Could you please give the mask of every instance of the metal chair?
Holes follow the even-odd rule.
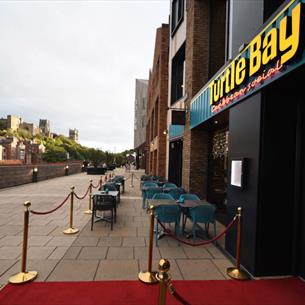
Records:
[[[168,183],[164,183],[163,188],[177,188],[176,184],[167,182]]]
[[[178,201],[182,203],[186,200],[190,200],[199,201],[200,199],[196,194],[184,193],[186,194],[181,194],[178,200]]]
[[[199,223],[204,223],[206,232],[208,233],[209,229],[209,225],[211,222],[214,226],[214,236],[216,236],[216,221],[215,216],[216,206],[208,203],[209,204],[200,205],[189,209],[189,211],[187,217],[191,220],[193,224],[192,227],[192,231],[193,241],[195,240],[196,234],[195,226]]]
[[[180,235],[180,222],[181,210],[179,205],[175,204],[173,205],[161,205],[157,206],[155,210],[155,214],[159,221],[163,223],[175,223],[175,233],[176,235]],[[158,221],[156,221],[156,231],[155,236],[156,246],[158,246]],[[179,242],[178,240],[178,244],[179,246]]]
[[[116,206],[115,199],[110,195],[105,194],[101,195],[94,195],[93,198],[92,214],[91,223],[91,232],[93,229],[93,225],[95,221],[95,218],[97,218],[96,221],[102,221],[100,220],[106,221],[111,223],[111,231],[113,228],[113,222],[115,221],[116,215]],[[111,216],[104,217],[106,216],[98,217],[96,214],[97,211],[110,211],[111,215]]]
[[[158,189],[153,189],[145,191],[144,194],[142,204],[142,208],[145,209],[147,208],[147,199],[153,199],[153,196],[158,193],[162,193],[162,189],[160,188]]]
[[[174,198],[168,193],[155,193],[152,198],[153,199],[168,200],[174,200]]]
[[[184,194],[187,192],[184,189],[179,187],[180,188],[174,188],[169,191],[169,194],[176,200],[178,200],[182,194]]]

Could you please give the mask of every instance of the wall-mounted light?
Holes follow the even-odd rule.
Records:
[[[167,129],[163,131],[163,134],[166,135],[168,134],[168,130]]]

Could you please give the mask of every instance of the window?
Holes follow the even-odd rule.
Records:
[[[184,11],[184,0],[173,0],[172,5],[171,24],[171,30],[172,34],[176,31],[183,19]]]
[[[183,97],[183,96],[185,92],[185,83],[184,85],[185,79],[185,43],[179,50],[175,56],[172,61],[172,72],[171,93],[171,104],[175,103],[178,100]]]

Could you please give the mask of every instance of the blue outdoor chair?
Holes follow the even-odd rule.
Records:
[[[175,235],[178,236],[180,235],[180,227],[179,223],[180,223],[181,210],[179,205],[173,204],[175,205],[161,205],[157,206],[155,210],[155,214],[159,221],[163,223],[175,223]],[[158,246],[158,221],[156,221],[156,232],[155,234],[156,246]],[[179,241],[178,244],[179,246]]]
[[[150,181],[148,182],[146,181],[142,183],[141,190],[143,186],[147,187],[156,188],[158,187],[157,183]],[[142,191],[142,208],[144,208],[145,204],[146,191]]]
[[[214,226],[214,236],[216,236],[216,223],[215,216],[216,206],[211,204],[203,204],[205,205],[200,205],[189,209],[189,211],[187,216],[192,222],[193,223],[192,227],[192,231],[193,241],[195,240],[196,234],[195,226],[199,223],[204,223],[207,234],[209,229],[209,225],[211,222]]]
[[[182,194],[184,194],[187,192],[182,188],[174,188],[170,190],[169,193],[175,200],[178,200]]]
[[[173,183],[166,182],[168,183],[164,183],[163,188],[177,188],[177,186]]]
[[[169,200],[174,200],[174,198],[168,193],[155,193],[152,198],[152,199]]]
[[[145,191],[145,193],[143,197],[142,206],[143,209],[146,209],[147,207],[147,199],[153,199],[154,195],[160,193],[162,193],[162,189],[161,188],[159,189],[153,189]]]
[[[200,198],[195,194],[185,193],[186,194],[181,194],[178,200],[178,201],[182,203],[186,200],[192,200],[196,201],[198,200],[199,202]]]

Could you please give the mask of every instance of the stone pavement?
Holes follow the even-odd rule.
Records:
[[[117,221],[111,232],[109,223],[101,222],[94,223],[93,231],[89,230],[91,216],[83,213],[88,209],[88,197],[81,201],[75,200],[74,219],[73,224],[81,231],[76,235],[65,235],[61,232],[69,226],[69,201],[62,207],[54,213],[42,216],[38,215],[30,215],[30,222],[27,270],[37,270],[39,275],[36,281],[81,281],[104,280],[136,280],[139,270],[147,270],[147,260],[149,228],[149,217],[141,207],[141,196],[139,184],[139,179],[134,179],[134,187],[130,186],[131,178],[126,181],[125,193],[121,195],[121,201],[117,210]],[[23,227],[23,202],[28,200],[32,203],[31,210],[46,211],[58,206],[69,193],[71,184],[75,186],[75,192],[80,196],[85,193],[91,178],[96,186],[99,176],[89,176],[84,173],[67,176],[21,186],[0,190],[0,287],[6,284],[9,277],[20,271]],[[213,245],[197,247],[192,247],[184,245],[178,246],[177,242],[168,237],[164,237],[159,242],[159,247],[154,247],[154,256],[153,267],[155,271],[160,257],[169,259],[171,266],[170,272],[173,279],[182,280],[227,279],[226,268],[232,265],[222,252]],[[128,178],[132,174],[116,168],[116,174],[122,174]],[[135,176],[139,178],[143,172],[135,171]],[[218,224],[217,231],[221,230],[222,226]]]

